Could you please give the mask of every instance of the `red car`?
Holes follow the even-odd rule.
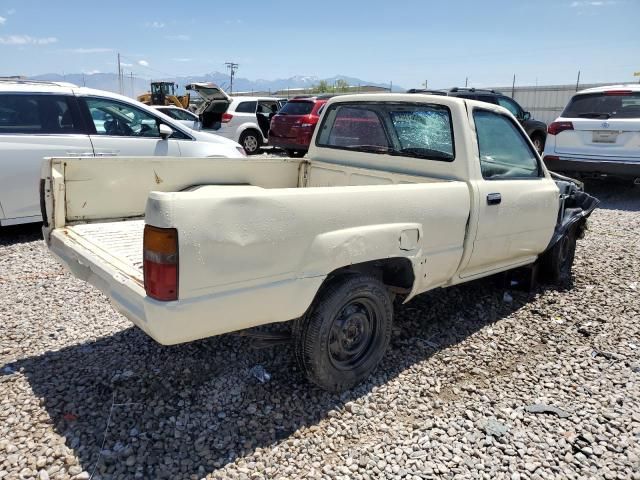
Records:
[[[304,155],[308,150],[311,139],[323,107],[331,96],[317,96],[315,97],[296,97],[288,101],[273,117],[271,121],[269,135],[269,145],[283,149],[292,157]]]

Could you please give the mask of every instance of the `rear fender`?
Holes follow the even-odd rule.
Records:
[[[372,225],[345,229],[324,233],[316,237],[303,257],[310,260],[300,269],[303,276],[323,276],[345,267],[352,265],[390,258],[406,258],[410,260],[415,274],[415,264],[422,255],[422,242],[423,236],[422,225],[415,223],[399,223],[393,224]]]

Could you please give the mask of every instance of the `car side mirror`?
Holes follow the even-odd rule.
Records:
[[[173,129],[167,125],[165,124],[160,124],[159,127],[159,132],[160,136],[163,140],[167,140],[173,133]]]
[[[523,114],[523,120],[525,120],[526,121],[531,119],[531,113],[527,111],[526,110]]]

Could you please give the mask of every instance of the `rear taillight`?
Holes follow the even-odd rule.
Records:
[[[543,161],[557,161],[559,160],[559,156],[551,155],[546,155],[543,157]]]
[[[307,116],[306,115],[302,121],[301,126],[302,127],[312,127],[316,125],[318,121],[319,117],[310,115]]]
[[[573,123],[568,121],[561,121],[559,122],[552,122],[548,127],[548,134],[552,135],[556,135],[563,131],[568,130],[574,130]]]
[[[222,123],[226,123],[230,122],[233,117],[233,115],[228,113],[224,113],[222,116],[221,121]]]
[[[143,247],[143,263],[144,285],[147,295],[157,300],[169,301],[178,299],[178,239],[177,230],[173,228],[161,228],[145,225]]]

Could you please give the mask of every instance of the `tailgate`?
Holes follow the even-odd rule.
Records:
[[[597,119],[572,119],[573,130],[566,130],[559,133],[556,138],[555,152],[561,154],[569,154],[591,156],[602,158],[611,157],[634,158],[640,159],[640,119],[612,119],[607,120]]]

